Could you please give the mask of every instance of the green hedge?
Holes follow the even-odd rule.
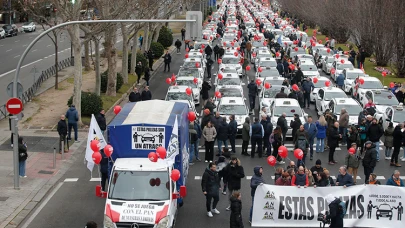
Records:
[[[136,57],[136,62],[137,62],[141,61],[142,65],[142,72],[144,72],[145,67],[148,66],[148,61],[146,57],[140,52],[137,52]],[[130,52],[128,55],[128,73],[130,72],[131,68],[131,59],[132,55]]]
[[[166,48],[170,47],[173,43],[173,37],[172,33],[167,27],[163,26],[160,31],[159,36],[157,42],[163,45],[164,48]]]
[[[106,71],[101,74],[101,88],[100,88],[102,93],[106,93],[107,88],[108,76],[108,68]],[[121,88],[124,82],[121,73],[118,73],[117,71],[117,77],[116,90],[117,93],[120,88]]]
[[[158,42],[152,42],[150,48],[153,51],[155,59],[157,59],[163,56],[165,47],[160,43]]]
[[[94,93],[88,92],[83,92],[82,90],[81,97],[81,114],[84,116],[91,116],[91,114],[95,114],[99,113],[103,106],[103,102],[101,98],[101,97]],[[67,103],[68,107],[69,106],[72,104],[73,96],[71,96]]]

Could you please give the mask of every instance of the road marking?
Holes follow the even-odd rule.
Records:
[[[5,52],[13,51],[12,50],[12,49],[10,49]]]
[[[40,59],[38,60],[37,60],[28,64],[25,65],[20,68],[24,68],[30,65],[35,64],[35,63],[40,61],[44,59]],[[1,78],[1,74],[0,76]],[[15,71],[15,70],[14,69],[14,71]]]
[[[53,45],[47,45],[47,47],[51,47]]]
[[[50,193],[40,205],[29,218],[24,224],[21,228],[25,228],[29,227],[30,223],[34,220],[41,211],[47,204],[50,200],[62,186],[63,184],[63,182],[61,182],[57,184],[57,185]]]
[[[63,181],[66,182],[77,182],[78,180],[78,178],[67,178]]]
[[[90,181],[93,182],[100,182],[101,180],[101,178],[91,178]]]
[[[18,55],[13,58],[17,58],[21,56],[22,55]]]
[[[400,179],[404,180],[405,178],[405,176],[400,176]]]
[[[32,49],[32,52],[36,52],[37,50],[38,49],[34,49],[33,51]]]
[[[246,176],[246,179],[249,180],[253,177],[251,176]]]
[[[329,176],[333,178],[332,179],[336,180],[336,177],[334,176]]]
[[[385,177],[383,176],[377,176],[376,179],[379,180],[385,180]]]
[[[195,179],[196,180],[200,180],[201,178],[201,176],[195,176],[194,180]]]
[[[21,40],[16,40],[15,43],[19,42]]]

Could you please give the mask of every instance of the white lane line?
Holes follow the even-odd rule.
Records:
[[[93,182],[100,182],[101,180],[101,178],[91,178],[90,181]]]
[[[22,55],[18,55],[13,58],[17,58],[21,56]]]
[[[67,178],[63,181],[66,182],[77,182],[78,180],[78,178]]]
[[[16,40],[15,43],[19,42],[21,40]]]
[[[12,49],[10,49],[5,52],[13,51],[12,50]]]
[[[246,176],[246,179],[249,180],[253,177],[251,176]]]
[[[29,218],[30,219],[26,220],[23,226],[21,226],[21,228],[25,228],[29,227],[30,223],[34,220],[41,211],[48,203],[50,200],[62,186],[63,184],[63,182],[61,182],[57,184],[57,185],[50,193],[40,205]]]
[[[404,180],[405,178],[405,176],[400,176],[400,179]]]
[[[53,45],[47,45],[47,47],[51,47]]]
[[[333,178],[331,179],[335,179],[336,181],[336,177],[334,176],[329,176]]]
[[[383,176],[377,176],[376,179],[379,180],[385,180],[385,177]]]
[[[196,180],[200,180],[201,178],[201,176],[195,176],[194,180],[195,179]]]
[[[34,49],[33,51],[32,49],[32,52],[36,52],[37,50],[38,49]]]

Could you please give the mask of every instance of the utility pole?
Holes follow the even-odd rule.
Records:
[[[8,9],[9,7],[9,24],[12,24],[12,14],[11,13],[12,9],[11,0],[9,0],[8,7],[9,5]]]

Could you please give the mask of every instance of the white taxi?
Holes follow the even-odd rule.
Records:
[[[330,74],[332,67],[333,69],[332,65],[335,59],[333,56],[326,56],[322,61],[322,71],[326,73],[326,74]]]
[[[304,78],[311,77],[316,77],[320,76],[318,69],[314,63],[313,61],[309,60],[300,60],[299,62],[299,66],[304,76]]]
[[[198,51],[189,51],[188,54],[188,58],[192,58],[194,59],[196,58],[200,59],[205,60],[205,54],[203,54]]]
[[[360,97],[360,102],[363,108],[371,98],[375,106],[377,112],[382,113],[386,110],[387,107],[394,106],[398,106],[399,102],[394,94],[389,90],[370,90],[365,92],[365,95]]]
[[[286,98],[279,98],[274,100],[270,107],[271,113],[271,119],[273,126],[277,126],[277,122],[279,117],[284,113],[286,113],[287,126],[288,124],[288,127],[290,123],[294,118],[294,114],[298,114],[300,119],[302,123],[305,123],[308,116],[300,106],[297,100],[296,99]],[[292,130],[289,126],[287,133],[287,136],[292,137]]]
[[[194,46],[194,50],[198,50],[203,49],[209,45],[212,47],[212,42],[209,40],[203,40],[199,41],[195,41]]]
[[[219,101],[222,99],[220,98],[233,97],[238,97],[243,99],[246,100],[243,93],[243,89],[242,91],[241,88],[237,87],[220,87],[218,91],[220,92],[221,96],[219,98],[215,96],[213,97],[214,103],[217,107],[219,103]]]
[[[399,123],[403,123],[405,119],[405,111],[403,105],[403,103],[398,104],[400,105],[395,106],[387,107],[385,111],[383,113],[379,113],[377,112],[374,116],[379,122],[380,124],[381,122],[384,129],[385,130],[388,126],[391,121],[392,122],[395,128]]]
[[[215,83],[214,81],[215,89],[216,91],[223,87],[240,87],[242,91],[242,86],[246,85],[241,81],[239,76],[237,74],[233,73],[228,73],[226,74],[220,74],[222,75],[222,79],[219,79],[217,75],[217,77],[215,77]]]
[[[327,82],[329,82],[331,86],[332,84],[332,83],[327,77],[321,76],[317,76],[315,77],[311,77],[311,81],[313,82],[314,88],[311,94],[310,95],[310,100],[311,102],[315,102],[316,101],[316,97],[320,88],[328,87],[326,85]]]
[[[279,84],[273,85],[272,83],[271,86],[269,89],[262,89],[259,95],[259,102],[260,110],[262,110],[264,106],[265,109],[266,107],[267,113],[270,113],[270,106],[276,98],[275,97],[281,90],[281,88],[284,88],[284,92],[288,95],[290,93],[290,89],[286,86]]]
[[[329,107],[329,102],[334,98],[347,98],[347,96],[344,91],[339,88],[329,86],[331,87],[324,87],[319,89],[318,92],[315,97],[315,108],[318,115],[322,115]]]
[[[344,69],[342,73],[345,79],[344,84],[345,82],[344,89],[346,93],[351,93],[351,90],[353,82],[356,78],[365,76],[365,73],[360,69],[354,68],[356,69]]]
[[[189,104],[189,108],[193,110],[195,110],[195,97],[193,91],[192,94],[190,96],[186,94],[186,89],[191,87],[185,86],[170,86],[168,89],[165,99],[167,101],[177,101],[187,103]]]
[[[222,116],[226,116],[227,120],[229,120],[229,116],[231,115],[235,115],[235,119],[237,123],[238,132],[242,131],[243,123],[245,122],[245,118],[249,116],[249,112],[244,99],[239,97],[222,97],[219,102],[217,106],[217,110]]]
[[[177,73],[176,77],[190,77],[197,78],[202,81],[204,78],[202,74],[201,76],[200,70],[199,72],[198,68],[180,68],[178,74]]]
[[[255,64],[254,66],[255,70],[256,72],[260,66],[261,67],[263,68],[261,69],[268,67],[272,67],[276,68],[277,66],[277,64],[276,59],[267,57],[260,57],[262,58],[258,58],[258,60]]]
[[[194,82],[194,78],[192,77],[186,77],[182,76],[184,77],[177,77],[176,80],[176,84],[179,86],[186,86],[191,88],[193,92],[194,100],[194,102],[196,105],[200,103],[200,93],[202,86],[202,80],[197,78],[197,83]]]
[[[239,76],[240,78],[242,75],[242,67],[240,63],[240,58],[233,55],[224,55],[222,58],[222,62],[219,66],[219,70],[220,69],[227,67],[235,68],[236,69]]]
[[[359,77],[357,81],[357,79],[353,81],[352,86],[352,94],[351,92],[352,97],[358,100],[359,101],[365,96],[365,92],[369,90],[382,90],[385,88],[384,87],[379,79],[374,77],[364,76],[366,77]],[[364,81],[363,85],[362,83],[361,85],[360,81]]]
[[[205,68],[205,61],[202,60],[204,59],[198,58],[188,58],[183,60],[185,61],[184,62],[182,66],[179,67],[182,68],[198,68],[198,71],[199,71],[202,78],[204,78]],[[199,66],[200,67],[197,67],[197,62]]]
[[[306,54],[300,54],[296,55],[294,59],[293,58],[294,62],[298,63],[302,60],[309,60],[314,61],[314,59],[312,55]]]
[[[221,67],[223,68],[219,68],[218,73],[219,75],[219,73],[223,74],[227,74],[229,73],[234,74],[232,73],[238,74],[238,73],[235,67],[225,66]],[[217,76],[217,74],[214,74],[214,76]]]
[[[342,64],[341,60],[335,60],[332,65],[332,69],[333,68],[335,69],[335,73],[330,75],[336,82],[337,77],[342,73],[344,69],[348,69],[353,70],[354,68],[353,64],[349,61],[344,61]]]
[[[273,58],[273,54],[268,50],[259,49],[254,52],[252,52],[256,54],[252,54],[251,63],[255,63],[255,64],[257,63],[259,58]]]
[[[359,114],[363,109],[359,102],[352,98],[333,98],[329,103],[328,107],[332,114],[333,113],[337,118],[338,121],[340,118],[341,108],[345,108],[348,113],[349,117],[349,124],[352,125],[357,125],[358,121],[358,118]]]

